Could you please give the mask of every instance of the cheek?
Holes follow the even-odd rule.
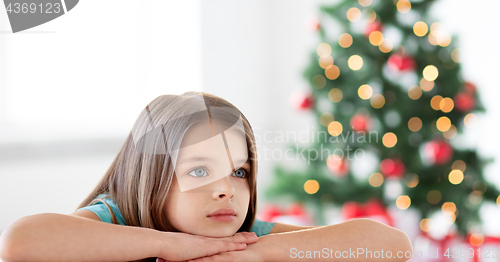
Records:
[[[249,182],[245,180],[244,182],[236,184],[237,188],[238,189],[236,189],[239,194],[239,201],[238,201],[242,206],[244,205],[248,210],[248,207],[250,199],[250,188],[248,183]]]
[[[179,229],[179,222],[183,220],[180,219],[184,216],[184,212],[185,212],[187,208],[185,205],[183,197],[178,194],[180,193],[171,193],[168,198],[166,202],[166,214],[167,218],[170,222],[175,228]],[[184,206],[185,208],[182,207]]]
[[[171,193],[166,203],[166,214],[167,218],[172,225],[176,229],[184,232],[188,232],[190,227],[189,225],[196,221],[200,208],[196,205],[197,201],[194,200],[196,194],[190,193],[191,194],[179,193]]]

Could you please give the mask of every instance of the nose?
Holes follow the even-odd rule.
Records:
[[[232,176],[225,176],[225,177],[218,180],[213,183],[214,185],[214,189],[213,198],[217,200],[218,199],[222,199],[220,200],[227,199],[231,199],[233,198],[235,193],[235,189],[232,183],[230,177]]]

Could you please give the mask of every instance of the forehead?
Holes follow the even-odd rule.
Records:
[[[187,147],[194,145],[202,146],[211,144],[209,142],[215,137],[219,135],[222,136],[226,143],[230,143],[226,146],[225,144],[224,147],[231,147],[231,144],[246,148],[246,137],[240,120],[235,125],[231,126],[217,122],[211,122],[207,121],[199,122],[191,126],[186,133],[181,144],[181,149]]]

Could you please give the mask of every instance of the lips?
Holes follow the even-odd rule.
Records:
[[[207,217],[213,220],[221,222],[228,222],[233,221],[236,217],[236,212],[234,209],[222,208],[224,209],[219,209],[214,211],[207,215]]]

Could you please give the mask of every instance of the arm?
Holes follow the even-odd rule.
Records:
[[[334,225],[318,227],[300,227],[281,224],[276,224],[269,235],[261,237],[258,242],[249,246],[248,248],[258,248],[263,256],[263,261],[288,261],[293,259],[295,261],[312,261],[323,260],[326,258],[336,260],[338,256],[346,256],[350,258],[340,258],[340,260],[349,261],[405,261],[410,259],[404,257],[404,253],[409,251],[408,256],[412,251],[412,245],[407,235],[402,231],[370,219],[356,219]],[[384,259],[380,256],[378,259],[366,252],[369,251],[379,251],[384,253]],[[388,252],[392,253],[392,258],[387,258]],[[299,231],[283,232],[286,230],[297,230]],[[279,233],[271,234],[274,232],[282,231],[283,233]],[[308,258],[308,251],[309,251],[311,258]],[[398,252],[401,257],[397,258]]]
[[[243,251],[227,252],[213,256],[192,260],[197,262],[212,261],[239,261],[258,262],[271,261],[275,262],[288,261],[324,261],[328,260],[337,261],[408,261],[409,257],[404,257],[404,253],[411,254],[412,246],[406,234],[401,231],[370,219],[356,219],[334,225],[318,227],[303,227],[276,223],[269,235],[260,237],[258,242],[250,245]],[[392,258],[387,258],[388,251],[392,253]],[[373,255],[378,250],[379,258]],[[380,252],[384,252],[384,258],[381,257]],[[372,257],[365,251],[371,251]],[[397,258],[398,252],[402,258]]]
[[[0,257],[4,262],[17,261],[128,261],[151,257],[161,257],[176,261],[216,254],[222,252],[233,250],[241,250],[245,248],[247,243],[254,243],[256,239],[249,240],[249,236],[241,234],[231,238],[212,239],[183,233],[165,232],[139,227],[116,225],[74,215],[69,215],[46,213],[21,218],[5,230],[0,237]],[[75,212],[81,215],[90,217],[93,213],[87,209]],[[195,251],[187,243],[201,245],[201,252]]]

